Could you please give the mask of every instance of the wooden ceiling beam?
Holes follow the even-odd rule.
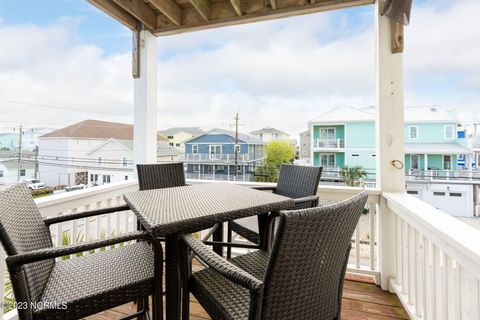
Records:
[[[182,24],[182,10],[177,4],[174,0],[150,0],[150,4],[154,7],[161,12],[176,25],[179,26]]]
[[[230,2],[235,11],[238,16],[241,16],[242,14],[242,0],[230,0]]]
[[[211,10],[211,4],[209,0],[190,0],[190,2],[196,10],[201,16],[204,20],[208,21],[210,20]]]
[[[271,9],[274,10],[278,9],[277,8],[277,1],[275,0],[270,0]]]
[[[114,2],[141,22],[148,28],[154,30],[157,26],[157,13],[152,9],[142,0],[113,0]]]
[[[116,4],[110,0],[86,0],[90,3],[96,7],[124,25],[128,28],[132,30],[136,29],[138,24],[138,20],[121,7]]]
[[[168,35],[220,27],[235,25],[288,17],[313,13],[374,4],[376,0],[316,0],[314,4],[291,5],[292,0],[276,0],[277,4],[277,10],[273,10],[265,7],[265,0],[249,0],[243,2],[242,13],[240,17],[229,1],[215,2],[211,3],[209,20],[199,16],[197,9],[192,7],[184,8],[182,16],[182,26],[176,26],[159,22],[157,29],[153,31],[156,36]]]

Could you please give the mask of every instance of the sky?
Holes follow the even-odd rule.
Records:
[[[375,104],[374,6],[356,8],[158,38],[158,128],[163,129],[175,126],[193,126],[230,128],[235,112],[240,112],[241,131],[246,132],[268,126],[284,130],[295,136],[307,128],[307,121],[337,106],[363,107]],[[86,119],[126,122],[133,123],[133,80],[131,76],[131,31],[83,0],[0,0],[0,132],[9,131],[21,124],[25,127],[61,127]],[[480,21],[477,14],[480,10],[480,0],[414,0],[410,25],[405,28],[404,81],[406,105],[438,105],[453,109],[458,108],[462,119],[480,122]]]

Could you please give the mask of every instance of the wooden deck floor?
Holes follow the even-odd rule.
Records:
[[[367,320],[400,319],[410,319],[402,306],[396,295],[383,291],[377,286],[367,277],[358,276],[347,274],[344,286],[342,309],[342,319],[349,320]],[[133,304],[128,304],[100,313],[90,317],[87,319],[94,320],[118,319],[136,311],[136,306]],[[204,320],[211,319],[198,302],[192,296],[190,311],[190,320]]]

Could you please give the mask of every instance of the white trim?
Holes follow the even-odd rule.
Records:
[[[320,156],[319,157],[319,166],[322,166],[322,161],[321,159],[322,155],[328,156],[333,155],[334,157],[334,163],[333,167],[334,169],[337,165],[337,162],[336,153],[328,152],[330,153],[320,152],[319,151]],[[332,168],[332,166],[328,166],[328,158],[327,160],[327,166],[324,167],[327,168]]]
[[[420,165],[420,154],[410,154],[410,168],[408,169],[415,170],[420,170],[421,166]],[[413,157],[416,156],[418,157],[418,166],[417,168],[413,168],[412,163],[413,165]]]
[[[208,155],[209,154],[222,154],[223,149],[223,145],[219,144],[213,144],[209,145]],[[214,152],[216,153],[212,153],[211,151],[213,146],[214,150],[216,147],[220,147],[220,152],[218,153]]]
[[[199,152],[198,148],[198,144],[192,144],[191,147],[191,154],[197,154],[199,153],[198,150]],[[193,148],[195,147],[197,148],[196,152],[193,152]]]
[[[455,126],[453,125],[445,125],[443,126],[444,136],[444,140],[454,140],[455,138]],[[452,135],[451,137],[447,137],[447,129],[448,127],[452,128]]]
[[[410,140],[415,141],[419,139],[419,126],[417,125],[409,125],[408,128],[408,140]],[[416,137],[414,138],[411,137],[411,128],[416,128]]]

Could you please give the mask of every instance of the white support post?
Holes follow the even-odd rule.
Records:
[[[156,163],[157,159],[156,153],[157,147],[157,52],[157,40],[155,36],[148,31],[140,31],[139,36],[139,51],[140,77],[134,80],[134,164],[145,163]]]
[[[428,154],[424,154],[424,171],[425,173],[428,169]]]
[[[403,53],[392,54],[392,21],[386,17],[380,15],[380,1],[376,0],[375,9],[376,45],[376,152],[376,172],[377,184],[383,192],[400,192],[405,190],[404,147],[403,128],[404,122],[403,73]],[[389,279],[396,277],[395,232],[395,215],[386,207],[386,200],[381,196],[380,203],[380,211],[378,215],[379,239],[379,263],[381,274],[381,288],[389,291]]]

